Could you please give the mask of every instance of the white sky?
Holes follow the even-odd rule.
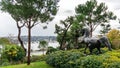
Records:
[[[47,36],[56,35],[54,34],[55,28],[54,26],[57,22],[58,24],[60,20],[63,20],[69,16],[75,15],[75,13],[74,9],[78,4],[82,4],[86,2],[88,0],[60,0],[59,5],[60,5],[59,10],[54,20],[53,21],[49,23],[48,28],[48,29],[43,30],[41,26],[42,25],[39,25],[35,26],[32,30],[32,35],[35,36]],[[11,34],[15,36],[17,35],[17,29],[15,21],[14,21],[8,13],[5,13],[0,11],[0,37],[5,36],[9,36],[7,35]],[[108,6],[109,10],[114,12],[114,14],[118,16],[119,19],[120,17],[120,0],[97,0],[99,3],[104,2],[106,2],[104,3]],[[120,27],[120,24],[119,26],[118,21],[111,21],[111,25],[113,29],[114,28]],[[22,35],[27,35],[27,29],[25,28],[24,30],[23,28]],[[96,33],[99,31],[97,30],[94,32]],[[99,26],[98,29],[100,28]]]

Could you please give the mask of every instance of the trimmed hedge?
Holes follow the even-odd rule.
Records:
[[[46,62],[51,65],[57,68],[73,68],[75,64],[74,65],[75,60],[84,55],[80,52],[76,50],[72,50],[70,51],[57,51],[53,53],[47,55],[47,57]]]
[[[61,51],[57,51],[53,53],[47,55],[47,57],[46,62],[52,66],[56,68],[120,68],[120,50],[107,51],[107,49],[105,48],[103,49],[101,50],[103,50],[103,54],[95,55],[96,54],[92,55],[87,55],[86,57],[83,53],[83,49],[79,50]]]

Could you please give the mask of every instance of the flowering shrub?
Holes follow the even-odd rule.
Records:
[[[3,47],[3,51],[1,57],[2,55],[2,58],[6,59],[5,58],[9,60],[10,61],[16,61],[21,60],[25,57],[25,53],[23,49],[21,48],[23,47],[19,47],[21,46],[10,44],[12,45],[6,45],[4,49]]]
[[[109,31],[107,35],[107,36],[109,39],[112,45],[112,48],[115,49],[120,49],[120,41],[119,43],[120,39],[120,31],[115,29],[113,29]]]

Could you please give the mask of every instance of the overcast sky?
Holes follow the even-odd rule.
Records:
[[[59,7],[60,5],[59,10],[56,16],[52,22],[50,22],[47,29],[43,30],[41,26],[42,26],[44,25],[40,24],[36,26],[32,29],[32,35],[35,36],[50,36],[55,35],[54,33],[55,29],[54,24],[59,23],[60,20],[63,20],[69,16],[74,16],[75,14],[75,10],[74,12],[75,7],[79,4],[82,4],[86,2],[88,0],[60,0],[59,5]],[[17,34],[17,29],[15,21],[14,21],[8,13],[3,13],[5,12],[0,11],[0,37],[7,36],[10,34],[14,35],[15,37]],[[105,2],[105,3],[108,7],[110,11],[113,11],[115,15],[117,15],[118,18],[120,18],[120,0],[97,0],[99,3],[104,2]],[[113,29],[114,28],[120,27],[120,24],[119,26],[118,21],[111,21],[111,25]],[[27,29],[25,28],[23,28],[22,35],[27,35]],[[99,31],[97,30],[94,32],[96,33]],[[100,28],[99,26],[98,29]]]

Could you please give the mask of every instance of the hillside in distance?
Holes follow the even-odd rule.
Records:
[[[34,42],[43,40],[52,41],[56,41],[56,36],[31,36],[31,41]],[[22,40],[25,42],[29,41],[28,40],[28,37],[26,36],[21,36]]]
[[[31,36],[31,42],[37,42],[43,40],[45,40],[49,42],[53,42],[57,40],[56,37],[57,36]],[[10,40],[12,42],[18,44],[19,42],[17,38],[17,36],[13,36],[9,37],[0,37],[1,38],[6,38]],[[22,39],[24,43],[28,42],[28,37],[26,36],[21,36],[21,40]]]

